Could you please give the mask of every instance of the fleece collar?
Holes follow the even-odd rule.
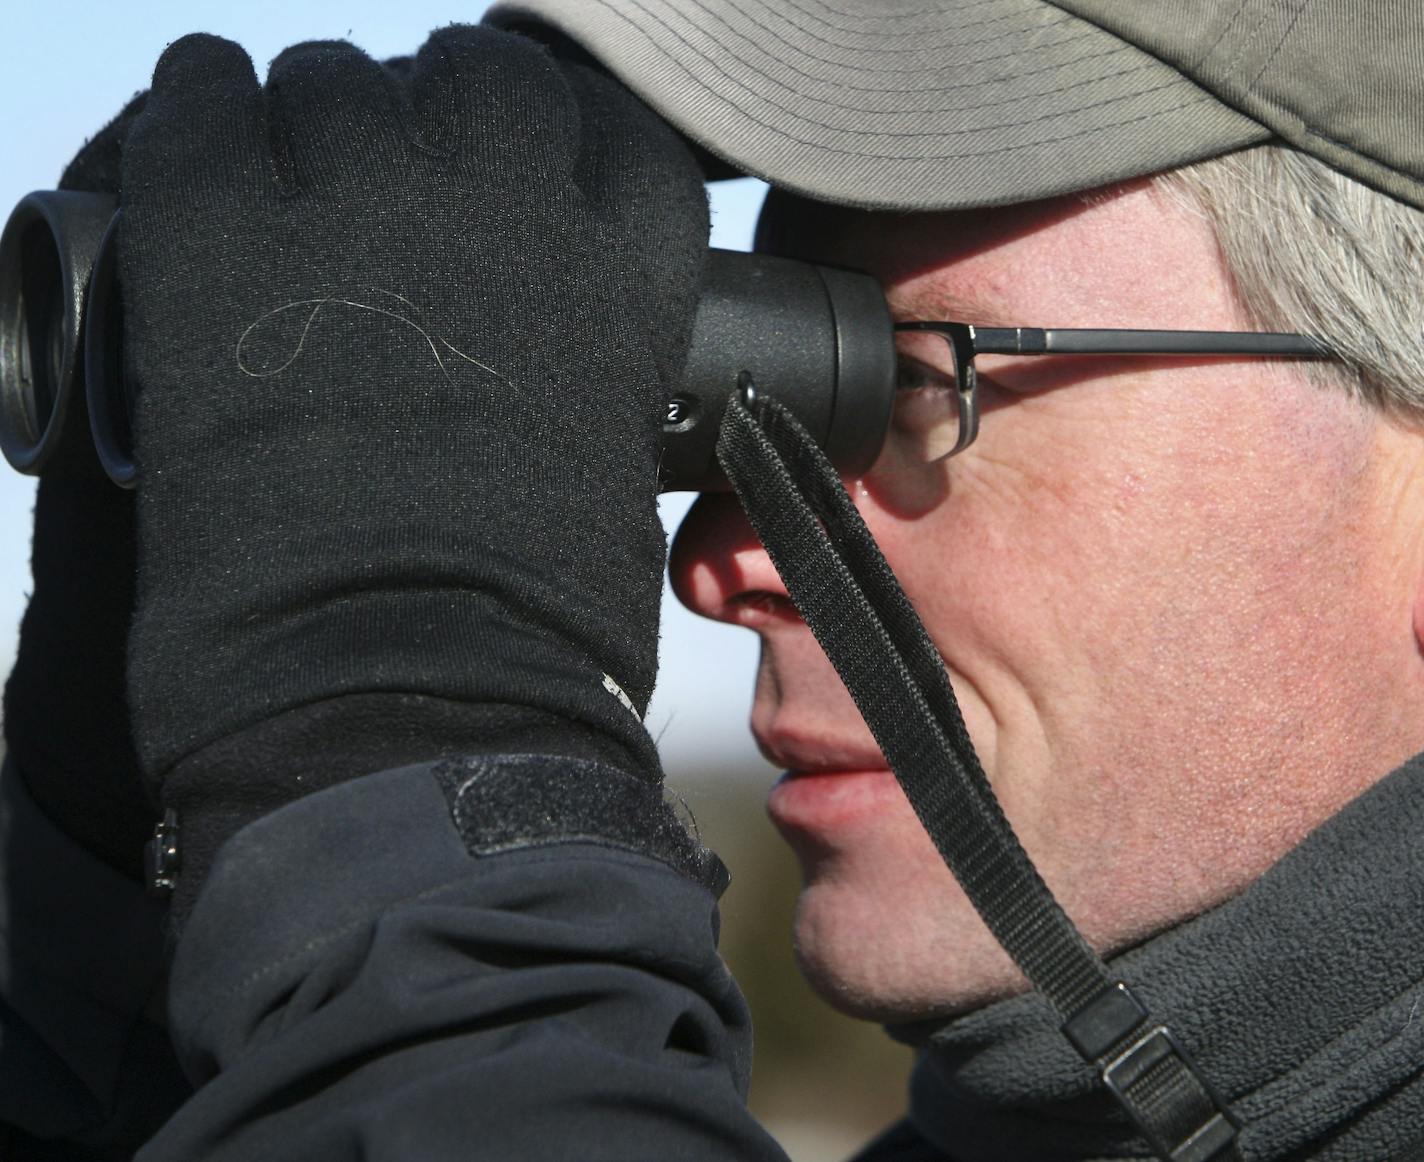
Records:
[[[1166,1020],[1245,1125],[1239,1142],[1245,1162],[1306,1159],[1373,1160],[1424,1158],[1424,756],[1415,757],[1328,821],[1238,898],[1119,957],[1112,965],[1159,1019]],[[1048,1162],[1149,1157],[1149,1153],[1060,1033],[1057,1020],[1042,998],[1032,994],[988,1007],[929,1033],[891,1030],[925,1047],[912,1084],[911,1118],[919,1133],[956,1162]]]

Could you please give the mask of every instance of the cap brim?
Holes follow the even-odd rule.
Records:
[[[821,200],[872,208],[924,210],[1003,204],[1085,189],[1194,161],[1270,138],[1270,130],[1223,104],[1173,68],[1098,27],[1040,0],[919,0],[903,3],[803,0],[505,0],[486,18],[506,26],[534,20],[554,27],[577,41],[684,133],[736,167],[786,189]]]

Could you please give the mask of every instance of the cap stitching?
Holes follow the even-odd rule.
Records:
[[[836,101],[828,97],[812,97],[819,106],[872,115],[889,115],[939,112],[956,114],[1003,107],[1068,92],[1105,81],[1149,71],[1153,68],[1153,64],[1139,64],[1132,68],[1072,82],[1058,87],[1023,93],[1012,98],[968,104],[927,108],[876,108]],[[1114,99],[1122,99],[1156,91],[1163,86],[1141,89]],[[925,95],[933,95],[950,90],[927,90]],[[777,80],[764,73],[757,73],[766,80]],[[915,90],[889,90],[885,92],[911,92]],[[1079,110],[1063,110],[1063,116]],[[1033,124],[1032,120],[1012,124]],[[756,94],[764,100],[768,99],[764,95]],[[835,128],[827,123],[826,128]]]
[[[1012,51],[957,60],[952,63],[933,68],[918,66],[906,68],[890,68],[878,65],[848,64],[801,50],[790,42],[778,36],[782,43],[795,50],[805,59],[847,71],[878,73],[884,75],[908,75],[927,76],[941,72],[947,72],[967,66],[987,64],[1019,57],[1021,53]],[[1078,34],[1064,37],[1044,47],[1055,48],[1093,38],[1097,30],[1088,25]],[[704,14],[710,14],[719,28],[754,43],[752,38],[734,29],[702,5],[694,2],[693,7]],[[723,42],[704,26],[694,24],[695,29],[719,44]],[[655,14],[643,8],[652,19],[673,31],[670,25]],[[688,19],[688,13],[682,10],[681,15]],[[631,0],[636,6],[642,8],[636,0]],[[777,35],[774,31],[766,29],[773,36]],[[899,55],[911,55],[902,51]]]
[[[1122,52],[1129,52],[1140,58],[1143,54],[1125,43],[1117,42],[1114,47],[1104,52],[1092,53],[1076,57],[1071,60],[1019,73],[1003,74],[986,81],[963,85],[945,85],[933,89],[917,88],[881,88],[846,84],[826,78],[818,77],[783,60],[777,60],[777,65],[813,82],[855,92],[882,94],[921,93],[945,93],[964,90],[985,88],[1002,82],[1045,73]],[[780,77],[761,69],[743,58],[742,63],[757,76],[772,82],[789,92],[806,97],[833,108],[880,113],[919,112],[923,110],[869,110],[857,105],[848,104],[817,96],[804,89],[799,89],[784,83]],[[1012,99],[1019,100],[1035,98],[1102,80],[1150,70],[1160,66],[1160,62],[1149,58],[1136,68],[1123,70],[1057,89],[1044,90]],[[744,33],[731,27],[724,21],[719,24],[720,29],[754,45],[755,41]],[[958,106],[955,111],[992,107],[997,104],[1010,104],[1013,100],[969,106]],[[699,51],[667,23],[660,21],[669,32],[694,51]],[[725,47],[725,43],[704,27],[694,25],[699,32]],[[1055,42],[1052,47],[1091,37],[1091,31],[1086,31],[1083,35]],[[960,64],[977,64],[989,60],[1006,59],[1002,57],[975,58]],[[709,11],[705,4],[698,4],[694,5],[706,15]],[[897,72],[926,72],[929,70],[893,70]],[[704,59],[711,63],[712,59],[704,54]],[[659,20],[657,16],[649,12],[652,19]],[[813,56],[812,60],[824,60]],[[841,66],[855,68],[859,66]],[[1011,57],[1017,54],[1006,54]]]
[[[1275,46],[1265,58],[1257,72],[1245,86],[1245,90],[1249,91],[1254,89],[1262,76],[1279,54],[1282,48],[1291,35],[1305,11],[1311,4],[1312,0],[1304,0],[1299,6]]]
[[[780,131],[763,122],[757,122],[799,144],[812,146],[824,152],[854,157],[904,161],[942,161],[965,160],[1017,152],[1024,152],[1041,145],[1064,142],[1133,124],[1151,120],[1213,99],[1204,95],[1154,112],[1120,120],[1102,123],[1087,129],[1064,135],[1037,139],[997,149],[953,154],[944,153],[928,155],[862,152],[827,146]],[[754,121],[759,120],[747,114]]]
[[[881,14],[866,16],[840,9],[822,0],[818,0],[822,7],[840,16],[863,20],[865,23],[878,22],[885,19],[885,15]],[[943,17],[945,13],[943,7],[926,7],[893,14],[900,18],[910,18],[928,15]],[[975,0],[971,3],[961,5],[961,10],[968,11],[983,8],[995,3],[1003,3],[1007,0]],[[852,29],[830,24],[829,20],[824,22],[830,27],[835,27],[846,32]],[[1021,4],[1026,0],[1019,0]],[[803,13],[806,9],[800,9]]]
[[[1020,53],[1014,51],[959,60],[936,69],[918,67],[897,69],[851,64],[812,53],[788,40],[774,29],[758,20],[736,4],[735,0],[727,0],[728,5],[751,23],[806,59],[838,68],[893,74],[928,75],[935,72],[1019,57]],[[1044,47],[1051,48],[1089,38],[1102,31],[1066,15],[1063,20],[1051,22],[1040,26],[1036,29],[1056,27],[1065,24],[1077,24],[1082,30],[1078,35],[1066,37]],[[752,39],[735,29],[717,13],[711,11],[706,4],[694,2],[691,6],[711,18],[721,28],[747,39]],[[859,50],[903,56],[908,50],[897,49]],[[931,49],[941,49],[978,42],[965,41],[927,47]],[[820,40],[800,25],[788,19],[788,23],[814,40]],[[828,41],[821,41],[834,47],[850,49],[851,46],[836,45]],[[705,27],[698,26],[698,30],[716,39]]]
[[[850,129],[821,121],[789,108],[765,94],[756,92],[742,81],[716,66],[715,62],[704,52],[690,42],[655,13],[650,11],[638,0],[630,0],[633,6],[638,8],[653,21],[659,24],[675,39],[690,51],[705,61],[724,79],[732,83],[752,97],[765,102],[777,109],[808,124],[840,133],[885,138],[929,138],[946,135],[942,133],[918,132],[904,132]],[[1023,121],[972,129],[966,128],[960,133],[981,133],[991,129],[1019,128],[1060,117],[1078,114],[1163,90],[1175,86],[1180,78],[1175,73],[1173,79],[1158,85],[1069,110],[1065,110]],[[706,91],[734,104],[724,96],[709,87],[704,80],[695,76],[687,66],[677,62],[682,69]],[[751,75],[780,84],[775,78],[752,66],[748,66]],[[607,9],[621,16],[607,0],[597,0]],[[1035,95],[1041,98],[1062,90],[1049,89]],[[744,115],[756,120],[751,114],[734,105]],[[670,54],[666,54],[669,60],[677,60]]]
[[[1295,111],[1264,95],[1255,94],[1255,99],[1268,109],[1275,119],[1268,127],[1278,138],[1296,145],[1309,141],[1320,142],[1335,149],[1362,164],[1377,169],[1406,183],[1412,188],[1422,188],[1420,181],[1406,170],[1364,151],[1358,146],[1339,139],[1310,125]],[[1379,178],[1363,178],[1356,174],[1348,174],[1358,180],[1371,181]]]
[[[1040,4],[1036,9],[1024,7],[1007,15],[980,21],[957,22],[940,26],[946,31],[955,32],[973,28],[982,28],[1016,19],[1031,18],[1047,10]],[[835,48],[857,49],[857,46],[838,42],[817,34],[807,25],[798,22],[783,12],[778,12],[782,19],[812,39]],[[1070,14],[1063,13],[1061,19],[1035,24],[1028,24],[1025,28],[1053,27],[1057,24],[1079,22]],[[926,30],[888,34],[880,33],[875,39],[885,41],[891,36],[901,39],[923,36]],[[931,49],[979,42],[982,38],[977,36],[971,39],[949,41],[942,45],[930,44],[916,47]],[[791,0],[786,0],[786,5],[811,21],[819,19]],[[725,0],[729,6],[761,27],[767,27],[729,0]],[[822,27],[853,33],[857,30],[844,28],[821,21]],[[869,51],[896,52],[896,48]],[[1006,30],[1005,34],[1019,30]]]
[[[1222,24],[1216,38],[1211,45],[1200,57],[1196,63],[1199,69],[1204,67],[1206,62],[1215,54],[1228,32],[1240,17],[1247,4],[1248,0],[1239,0],[1236,9]]]
[[[1071,60],[1017,73],[1001,73],[988,80],[959,85],[941,85],[931,89],[920,87],[881,88],[872,86],[855,85],[816,76],[783,60],[777,61],[778,65],[812,82],[831,85],[840,90],[878,94],[943,93],[985,88],[1005,82],[1041,75],[1085,62],[1130,52],[1137,58],[1142,54],[1128,45],[1120,44],[1107,50],[1076,57]],[[1158,62],[1150,61],[1139,66],[1142,71],[1153,68]],[[782,85],[790,91],[809,96],[807,91]],[[770,74],[763,72],[759,75],[775,80]]]
[[[1265,26],[1271,14],[1268,10],[1263,12],[1260,19],[1248,35],[1243,38],[1232,58],[1224,70],[1224,76],[1228,78],[1233,75],[1237,66],[1248,51],[1249,47]],[[1243,0],[1243,8],[1246,1]]]
[[[1106,122],[1069,134],[1020,143],[996,150],[979,151],[974,153],[921,155],[916,154],[872,153],[841,148],[810,140],[768,122],[737,105],[732,99],[712,88],[682,61],[659,46],[665,62],[677,68],[707,95],[730,107],[736,115],[775,136],[798,145],[807,146],[825,155],[892,161],[927,162],[960,160],[1028,150],[1044,144],[1064,142],[1118,128],[1160,118],[1193,106],[1217,101],[1197,89],[1198,95],[1163,109],[1115,121]],[[607,0],[593,0],[643,38],[652,41],[645,28],[640,27]],[[638,0],[631,1],[653,21],[662,26],[694,53],[707,59],[696,47],[691,45],[657,15],[647,11]],[[745,89],[745,85],[720,70],[716,70],[725,78]],[[818,123],[808,118],[799,118],[813,125]]]
[[[865,53],[899,54],[908,50],[897,48],[874,48],[841,43],[819,35],[791,17],[783,14],[782,18],[792,27],[813,41],[835,49],[842,49]],[[1066,24],[1083,24],[1070,15],[1064,14],[1058,19],[1026,24],[1020,29],[1003,30],[995,36],[1006,36],[1018,32],[1038,31]],[[985,37],[977,36],[972,38],[949,40],[939,43],[918,43],[911,51],[931,51],[958,47],[964,45],[985,43]],[[785,43],[790,44],[769,26],[746,11],[733,0],[724,0],[728,7]],[[900,34],[902,38],[910,38],[915,33]]]

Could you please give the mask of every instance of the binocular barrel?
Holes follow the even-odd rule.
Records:
[[[889,425],[895,392],[896,356],[892,323],[883,293],[875,280],[864,274],[763,255],[713,249],[706,264],[691,346],[679,389],[670,400],[663,433],[664,491],[726,489],[714,456],[723,411],[742,374],[749,373],[758,390],[791,409],[840,471],[852,476],[869,468],[878,455]]]
[[[687,365],[663,420],[662,491],[725,489],[714,453],[723,410],[743,375],[795,413],[840,470],[851,475],[867,469],[877,456],[888,427],[895,391],[895,352],[891,319],[876,281],[863,274],[772,257],[713,249],[709,252]],[[124,374],[116,241],[121,218],[110,196],[63,191],[39,191],[20,199],[0,237],[0,449],[13,468],[26,474],[41,474],[67,424],[87,424],[99,460],[114,483],[132,488],[137,480],[130,423],[138,391]]]

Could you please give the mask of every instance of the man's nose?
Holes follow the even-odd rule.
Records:
[[[782,582],[733,494],[704,494],[693,505],[677,531],[669,557],[669,577],[674,592],[684,605],[702,616],[756,629],[764,628],[770,622],[798,618]]]

